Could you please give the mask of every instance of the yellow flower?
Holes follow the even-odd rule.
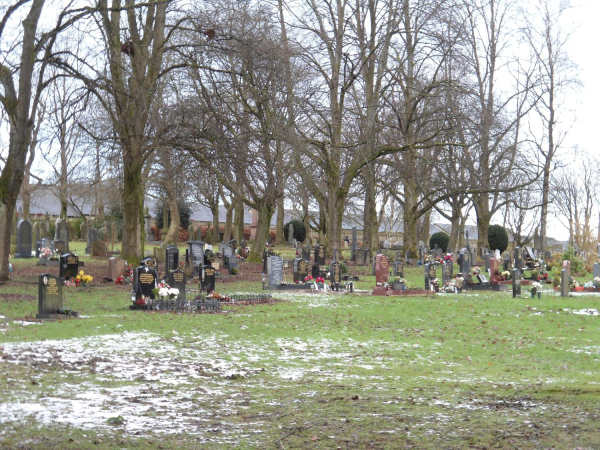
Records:
[[[80,276],[83,276],[84,275],[84,271],[82,269],[79,273]]]
[[[76,277],[77,280],[80,280],[81,278],[80,274],[79,276],[78,274]]]

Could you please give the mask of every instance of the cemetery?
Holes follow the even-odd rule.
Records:
[[[594,130],[596,98],[593,59],[578,51],[593,42],[599,2],[526,1],[330,2],[315,1],[183,2],[6,0],[0,26],[0,449],[600,449],[600,182]]]
[[[502,417],[480,416],[493,428],[507,418],[519,422],[535,414],[554,426],[538,436],[539,442],[557,438],[553,430],[594,411],[594,405],[574,394],[554,409],[545,409],[551,398],[542,392],[535,395],[525,380],[553,372],[555,361],[575,368],[547,385],[555,389],[576,382],[585,391],[593,389],[595,373],[583,370],[589,362],[585,352],[565,352],[558,344],[574,349],[586,348],[599,332],[595,325],[600,295],[600,261],[593,266],[592,274],[572,276],[570,262],[555,254],[550,259],[527,261],[525,252],[515,249],[510,256],[485,251],[471,263],[471,252],[444,253],[423,247],[422,255],[409,261],[396,250],[380,248],[367,265],[351,247],[333,255],[320,245],[287,244],[267,247],[259,264],[245,261],[231,241],[215,246],[198,240],[165,246],[155,244],[136,268],[117,255],[102,259],[85,253],[86,241],[74,240],[58,254],[58,266],[36,265],[43,255],[15,259],[14,282],[0,290],[0,310],[6,318],[1,336],[7,377],[3,382],[25,399],[34,393],[20,382],[22,351],[41,338],[54,339],[35,350],[28,350],[34,361],[48,351],[63,354],[54,368],[39,366],[27,370],[27,378],[50,388],[49,373],[70,369],[69,345],[84,345],[76,354],[99,374],[130,384],[134,376],[165,389],[175,386],[175,399],[197,394],[183,380],[191,375],[193,361],[203,361],[204,384],[220,383],[223,392],[195,399],[201,410],[216,401],[223,402],[243,385],[259,415],[268,417],[281,407],[267,406],[275,400],[289,408],[283,397],[302,397],[306,388],[313,389],[323,401],[336,394],[323,389],[331,379],[344,376],[348,385],[341,394],[368,411],[382,410],[394,417],[394,404],[402,405],[415,425],[425,417],[410,404],[412,396],[399,395],[389,404],[391,381],[407,363],[415,371],[424,371],[431,389],[418,391],[432,414],[450,414],[456,421],[465,416],[454,400],[456,390],[474,414],[501,406]],[[77,385],[94,381],[76,368],[71,390],[61,389],[90,411],[86,413],[69,412],[60,406],[43,406],[54,415],[67,414],[62,423],[92,421],[74,435],[76,443],[91,432],[97,442],[139,442],[140,435],[147,439],[174,439],[176,428],[148,416],[141,407],[123,400],[100,415],[92,412],[102,404],[77,392]],[[208,439],[220,447],[232,442],[258,443],[283,437],[269,425],[255,425],[266,436],[253,438],[247,420],[233,419],[223,408],[210,409],[207,427],[192,425],[192,410],[165,401],[157,390],[146,401],[162,400],[161,414],[175,414],[190,436],[176,439]],[[144,353],[146,348],[172,349],[174,339],[188,349],[176,360],[152,358],[153,372],[132,362],[117,341],[121,337]],[[339,316],[357,332],[370,334],[363,355],[346,370],[347,360],[342,355],[350,344],[335,338]],[[272,351],[272,344],[260,337],[265,330],[280,336],[276,342],[298,361],[333,361],[318,378],[312,377],[309,365],[297,372]],[[361,369],[359,365],[371,363],[379,351],[368,343],[381,338],[391,358],[388,374]],[[434,342],[467,345],[469,352],[447,353],[424,366],[419,360]],[[233,349],[217,352],[220,339],[243,344],[243,351],[260,355],[261,363],[242,363]],[[19,414],[37,421],[40,417],[6,397],[3,416]],[[345,425],[320,425],[319,441],[339,443],[341,438],[326,438],[346,429]],[[538,358],[531,353],[558,335],[564,340],[551,344],[560,354]],[[465,336],[445,333],[451,315],[466,325]],[[447,435],[449,421],[433,426],[433,442]],[[362,380],[384,376],[371,387],[355,386],[348,374]],[[395,346],[397,332],[416,347],[409,351]],[[268,395],[246,383],[259,379],[271,387]],[[298,353],[294,339],[300,338],[315,349]],[[51,420],[45,423],[56,440],[62,425]],[[146,383],[138,380],[127,389],[139,396]],[[379,425],[360,425],[372,440]],[[490,393],[483,375],[501,387]],[[323,339],[333,339],[334,347],[311,334],[326,331]],[[107,401],[120,390],[102,388]],[[521,328],[541,327],[534,337]],[[411,321],[427,318],[425,329]],[[410,427],[425,440],[425,429]],[[557,288],[551,284],[558,272],[561,282]],[[232,431],[214,436],[215,427]],[[223,368],[215,363],[223,356],[228,363]],[[470,382],[444,380],[470,376]],[[545,316],[552,317],[552,322],[536,325]],[[190,353],[200,335],[204,343]],[[288,442],[303,442],[303,432]],[[267,371],[285,371],[260,375],[265,363]],[[407,389],[424,389],[412,381]],[[404,440],[398,435],[391,440],[400,445]],[[96,356],[106,362],[94,363]],[[320,414],[328,415],[327,405]],[[301,408],[310,408],[311,400]]]

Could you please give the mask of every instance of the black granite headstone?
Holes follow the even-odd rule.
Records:
[[[50,274],[41,274],[38,278],[38,311],[37,318],[46,318],[51,317],[51,315],[59,313],[62,307],[62,291],[64,283],[63,279],[59,277],[55,277]]]
[[[67,253],[60,256],[59,271],[60,277],[66,280],[71,278],[75,278],[79,272],[79,258],[76,254]]]
[[[165,259],[166,263],[166,273],[179,269],[179,250],[177,246],[173,245],[167,246],[165,251],[166,257]]]
[[[215,281],[216,269],[209,265],[205,265],[202,269],[202,279],[201,288],[208,293],[214,292],[215,288]]]
[[[136,269],[137,275],[136,298],[140,299],[142,295],[144,298],[155,299],[155,296],[153,291],[156,287],[156,282],[157,276],[155,268],[145,265],[147,266],[141,266]]]
[[[320,244],[318,244],[315,248],[315,264],[321,265],[325,265],[326,263],[326,249],[324,245]]]
[[[180,269],[168,272],[167,277],[168,284],[171,288],[175,288],[179,290],[179,294],[178,299],[184,301],[186,300],[186,295],[185,291],[186,279],[185,273]]]
[[[302,283],[308,275],[308,261],[300,258],[295,261],[294,267],[293,278],[294,282],[298,281]]]

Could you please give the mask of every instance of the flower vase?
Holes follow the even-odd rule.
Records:
[[[541,292],[537,292],[537,295],[538,299],[541,299]]]

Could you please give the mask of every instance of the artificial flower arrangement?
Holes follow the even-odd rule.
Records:
[[[502,279],[505,280],[510,280],[511,278],[511,273],[508,271],[503,271],[501,274]]]
[[[132,283],[133,275],[133,269],[132,265],[128,265],[128,266],[124,275],[120,276],[115,280],[115,284],[120,285],[130,284]]]
[[[314,279],[313,278],[312,276],[308,276],[304,278],[304,282],[310,282]]]
[[[47,247],[43,247],[38,249],[39,253],[39,256],[40,260],[48,261],[49,260],[58,260],[59,254],[59,253]]]
[[[325,281],[323,277],[320,276],[316,278],[315,281],[318,284],[323,284]]]
[[[449,262],[448,261],[452,262],[453,260],[453,256],[449,253],[447,254],[443,257],[443,258],[445,262]]]
[[[531,285],[531,293],[535,294],[540,291],[541,291],[542,287],[541,283],[534,281]]]
[[[75,278],[75,284],[78,286],[84,286],[91,282],[93,279],[93,277],[89,275],[85,274],[83,270],[81,270]]]
[[[156,285],[158,286],[152,290],[156,298],[157,296],[161,300],[174,299],[179,296],[179,291],[177,288],[173,288],[168,285],[162,281]]]

